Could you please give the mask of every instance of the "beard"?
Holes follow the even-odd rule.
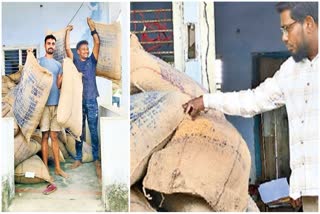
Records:
[[[50,55],[52,55],[54,53],[54,49],[50,48],[46,50],[46,53]]]
[[[298,47],[296,53],[292,53],[292,56],[295,61],[295,62],[299,62],[308,57],[308,53],[309,47],[308,43],[306,41],[305,37],[303,36],[301,44]]]

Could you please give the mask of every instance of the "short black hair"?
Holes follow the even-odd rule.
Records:
[[[88,45],[88,41],[84,40],[82,40],[78,42],[76,46],[77,51],[81,46],[85,44],[86,45]]]
[[[283,12],[285,10],[290,10],[291,12],[291,17],[292,19],[301,23],[303,23],[305,19],[307,16],[311,16],[318,25],[318,2],[280,2],[276,4],[276,8],[279,13]]]
[[[51,35],[47,35],[45,38],[44,43],[45,41],[45,44],[48,39],[52,39],[56,41],[56,37],[54,35],[50,34]]]

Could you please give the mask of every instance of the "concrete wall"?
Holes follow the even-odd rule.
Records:
[[[215,2],[215,10],[216,54],[221,56],[223,64],[223,71],[222,76],[223,80],[222,87],[222,91],[226,92],[235,91],[251,88],[252,76],[253,71],[252,64],[252,52],[269,52],[286,51],[286,46],[281,42],[280,21],[279,16],[275,9],[275,3],[271,2],[251,3],[238,3]],[[255,159],[255,155],[260,151],[255,151],[254,140],[254,122],[253,118],[246,119],[239,117],[228,116],[228,120],[239,130],[249,147],[252,157],[252,168],[250,177],[253,182],[256,178],[256,161],[261,161]]]
[[[110,117],[104,117],[100,119],[101,125],[101,151],[105,151],[103,152],[101,160],[102,166],[102,197],[105,207],[106,211],[124,211],[128,212],[128,199],[130,186],[129,181],[130,147],[129,126],[130,122],[128,118],[116,116]]]
[[[130,17],[130,7],[129,3],[124,2],[120,2],[120,12],[120,20],[122,28],[122,60],[122,93],[120,104],[122,107],[121,111],[122,110],[128,119],[130,113],[129,109],[130,101],[130,89],[129,85],[130,81],[130,66],[129,68],[130,62],[130,54],[128,50],[128,47],[130,47],[130,42],[128,38],[130,38],[130,25],[129,21]],[[110,3],[110,8],[113,8],[115,3]],[[115,11],[117,10],[110,9],[110,11]],[[111,16],[111,20],[113,20],[112,18]]]
[[[0,176],[1,182],[0,187],[1,193],[0,197],[1,201],[0,207],[0,211],[7,211],[8,207],[9,207],[10,203],[14,196],[14,146],[13,137],[14,133],[13,128],[13,118],[1,118],[0,121],[1,138],[0,149],[0,158],[1,156],[0,165]]]

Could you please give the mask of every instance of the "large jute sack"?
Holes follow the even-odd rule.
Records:
[[[67,159],[71,158],[69,153],[66,147],[67,139],[67,135],[65,131],[65,129],[63,129],[59,132],[58,136],[59,142],[59,147],[65,159]]]
[[[186,74],[176,69],[169,64],[159,58],[155,57],[138,46],[134,41],[137,41],[137,39],[131,39],[131,46],[130,50],[131,56],[130,79],[131,83],[141,90],[144,91],[179,91],[187,95],[191,98],[199,96],[207,92],[208,91]],[[130,36],[134,38],[134,35]]]
[[[9,81],[7,83],[7,88],[10,90],[16,87],[16,85],[10,78]]]
[[[7,93],[5,97],[2,97],[2,104],[6,103],[7,104],[11,106],[12,107],[13,107],[14,101],[15,100],[14,89],[11,90]]]
[[[132,84],[130,84],[130,95],[137,94],[137,93],[141,93],[142,91]]]
[[[32,139],[39,143],[41,146],[42,136],[42,132],[38,129],[36,129],[32,135],[31,138]]]
[[[8,84],[8,82],[11,80],[6,76],[2,76],[2,86],[1,84],[2,90],[2,97],[6,96],[9,91]]]
[[[41,159],[36,155],[35,155],[30,158],[24,161],[18,165],[15,169],[15,183],[29,184],[46,182],[50,182],[51,176],[50,178],[49,172],[47,168]]]
[[[130,133],[130,152],[131,156],[130,167],[130,181],[131,185],[140,179],[145,173],[148,161],[152,153],[164,147],[168,140],[168,139],[185,116],[183,112],[182,105],[188,98],[188,97],[179,92],[148,92],[137,94],[131,96],[130,109],[131,130]]]
[[[134,187],[130,189],[130,212],[156,212],[155,209],[153,209],[147,200],[144,196],[142,192],[140,192],[138,188]]]
[[[39,152],[41,149],[41,144],[40,144],[35,140],[31,139],[29,143],[28,144],[22,133],[21,132],[17,134],[14,139],[14,165],[15,167],[22,162],[27,159]]]
[[[40,66],[37,61],[32,52],[28,51],[27,56],[26,62],[23,69],[21,79],[19,84],[15,88],[14,93],[14,97],[13,112],[16,120],[28,143],[32,134],[38,125],[41,118],[46,103],[50,92],[53,79],[52,74],[46,69]]]
[[[5,89],[6,92],[1,94],[2,97],[5,97],[7,95],[8,91],[6,90]]]
[[[52,141],[49,137],[48,144],[48,160],[54,160],[53,149],[52,145]],[[61,162],[65,162],[65,159],[60,147],[59,141],[58,139],[59,153],[59,161]]]
[[[67,137],[65,129],[61,128],[63,129],[58,133],[58,138],[61,142],[65,144],[67,141]]]
[[[19,70],[16,72],[8,75],[6,76],[16,84],[18,84],[20,81],[20,79],[22,75],[23,66],[21,65],[19,65]]]
[[[9,117],[7,116],[12,109],[12,108],[9,104],[5,103],[2,103],[2,117],[4,118],[5,117]]]
[[[248,196],[248,203],[247,207],[246,212],[260,212],[260,211],[257,205],[253,199],[252,200],[251,196]]]
[[[63,128],[67,128],[72,135],[76,138],[80,138],[82,131],[82,93],[83,89],[82,80],[82,75],[77,69],[70,58],[65,58],[63,62],[63,71],[64,71],[61,89],[60,94],[59,102],[57,110],[57,121]]]
[[[37,142],[41,145],[42,143],[42,132],[39,130],[37,130],[32,134],[31,139],[36,141]],[[49,135],[48,142],[48,159],[50,160],[54,160],[53,152],[52,147],[52,142],[50,137]],[[64,152],[62,150],[66,148],[64,147],[60,147],[60,141],[58,137],[59,151],[59,158],[60,162],[65,162],[65,157],[69,157],[68,156],[64,156]]]
[[[66,159],[70,158],[70,156],[66,148],[66,144],[59,139],[58,141],[59,145],[59,148],[65,160]]]
[[[116,22],[109,24],[95,22],[96,32],[97,30],[100,40],[100,44],[99,55],[97,64],[96,69],[96,75],[99,76],[104,77],[111,80],[121,80],[121,27],[120,22]]]
[[[131,33],[130,36],[130,48],[133,49],[143,49],[142,45],[140,43],[138,38],[135,34]]]
[[[147,173],[143,181],[144,188],[167,194],[179,193],[183,193],[195,195],[204,198],[215,211],[245,211],[248,199],[248,187],[251,159],[247,145],[235,128],[223,117],[202,114],[194,120],[186,119],[182,121],[171,140],[164,149],[153,154],[149,162]]]
[[[19,133],[20,129],[16,121],[14,119],[14,137]]]
[[[12,89],[16,86],[16,83],[7,76],[2,76],[3,80],[2,81],[2,94],[6,93],[6,94]]]
[[[64,28],[62,29],[54,32],[50,30],[46,32],[46,35],[50,35],[50,34],[54,35],[56,39],[54,55],[53,54],[54,59],[60,62],[61,64],[63,61],[63,60],[66,56],[65,44],[66,28]]]
[[[14,136],[15,136],[19,133],[20,129],[15,119],[14,120],[13,122],[14,128]],[[14,117],[13,113],[12,108],[11,109],[5,116],[6,117],[12,117],[15,118]]]
[[[14,117],[13,112],[12,104],[8,103],[7,101],[3,101],[4,99],[2,101],[2,115],[3,119],[5,117]]]
[[[1,81],[2,83],[2,88],[3,86],[8,87],[6,85],[9,79],[6,75],[2,75]]]
[[[8,115],[12,112],[13,112],[14,96],[14,89],[11,90],[7,93],[5,97],[2,98],[2,117],[7,117],[7,115]]]
[[[2,107],[2,117],[6,117],[6,116],[10,110],[10,108],[7,104],[3,104]]]
[[[212,212],[214,211],[210,206],[203,198],[191,196],[192,195],[182,194],[173,194],[169,195],[165,195],[162,207],[166,210],[170,212]]]
[[[92,148],[89,144],[84,141],[83,143],[82,154],[82,162],[89,162],[93,161],[92,150]],[[76,157],[76,151],[75,146],[76,142],[74,138],[68,133],[67,134],[67,143],[66,141],[65,146],[69,154],[74,158]]]

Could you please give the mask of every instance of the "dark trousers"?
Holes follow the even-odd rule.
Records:
[[[98,160],[99,156],[99,149],[98,128],[98,104],[96,99],[91,99],[93,100],[83,100],[82,110],[83,112],[83,118],[82,122],[83,124],[82,129],[82,133],[81,138],[80,136],[81,141],[76,141],[76,146],[75,144],[76,150],[76,155],[75,160],[82,160],[82,152],[83,142],[85,138],[86,126],[85,128],[86,123],[85,123],[87,118],[91,137],[92,153],[93,157],[93,161],[94,161]]]

